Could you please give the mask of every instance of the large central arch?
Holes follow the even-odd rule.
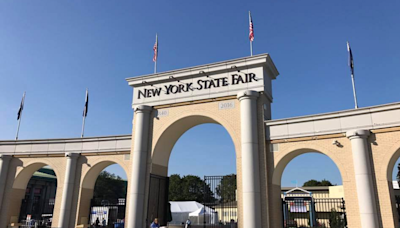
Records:
[[[168,172],[168,165],[170,156],[173,148],[176,143],[181,136],[190,129],[194,127],[202,124],[211,123],[218,124],[225,128],[231,137],[232,141],[233,141],[237,157],[238,153],[237,153],[240,143],[234,140],[235,134],[236,136],[235,130],[231,127],[227,121],[219,117],[209,115],[209,116],[203,114],[201,115],[194,115],[188,114],[177,117],[172,123],[160,130],[162,133],[156,140],[152,153],[151,164],[152,164],[151,173],[163,176],[167,176]]]
[[[237,177],[238,213],[239,226],[242,221],[242,182],[242,169],[241,151],[240,118],[240,104],[238,100],[234,98],[228,102],[234,102],[234,109],[223,110],[219,109],[218,102],[212,102],[195,104],[188,106],[179,106],[168,108],[169,115],[158,117],[158,113],[163,111],[163,109],[158,109],[154,110],[151,125],[151,151],[150,155],[147,159],[148,166],[146,178],[146,183],[145,212],[149,211],[148,204],[149,200],[150,180],[152,175],[168,177],[168,167],[170,156],[174,146],[179,139],[185,132],[194,127],[203,124],[211,123],[220,125],[227,131],[231,138],[235,149]]]

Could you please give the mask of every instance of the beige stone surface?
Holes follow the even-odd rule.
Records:
[[[361,228],[357,194],[354,173],[354,165],[350,140],[340,133],[321,135],[310,137],[295,138],[266,141],[267,136],[264,121],[271,118],[270,111],[270,100],[265,96],[260,96],[258,103],[259,158],[261,195],[261,205],[262,223],[264,227],[277,228],[282,227],[281,183],[282,173],[289,162],[296,157],[304,153],[315,152],[328,156],[337,166],[343,180],[343,191],[349,228]],[[169,109],[166,115],[156,117],[157,107],[152,111],[151,128],[149,142],[150,148],[147,160],[147,168],[146,193],[149,187],[149,177],[151,173],[163,176],[168,175],[169,158],[173,147],[181,135],[191,128],[204,123],[212,123],[219,124],[225,128],[232,139],[235,149],[238,191],[238,211],[239,227],[243,228],[243,213],[241,149],[240,104],[234,97],[227,100],[210,100],[204,103],[186,104],[181,106],[159,107],[163,110]],[[380,227],[387,228],[394,228],[399,226],[391,177],[395,162],[400,156],[400,127],[395,127],[374,129],[368,139],[371,163]],[[60,151],[54,156],[38,151],[36,155],[31,150],[28,154],[19,153],[11,159],[6,182],[3,204],[3,208],[0,214],[0,227],[6,227],[15,221],[19,214],[21,201],[24,196],[27,183],[34,172],[45,165],[53,168],[57,176],[57,189],[53,222],[53,226],[57,226],[63,188],[66,159]],[[83,153],[78,159],[72,202],[71,227],[81,226],[88,221],[87,217],[93,192],[94,185],[98,175],[103,169],[112,164],[119,164],[127,174],[127,180],[130,180],[131,161],[128,157],[133,157],[130,151],[108,151]],[[229,109],[219,109],[219,102],[233,102],[234,106]],[[341,146],[332,144],[335,139]],[[131,137],[135,137],[134,130]],[[130,187],[128,182],[128,192]]]

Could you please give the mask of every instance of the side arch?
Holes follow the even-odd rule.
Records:
[[[9,179],[11,183],[8,184],[9,188],[7,198],[8,198],[6,206],[7,206],[7,213],[1,216],[0,220],[4,220],[7,224],[14,222],[15,223],[19,222],[22,201],[25,197],[26,191],[28,184],[34,173],[44,166],[49,166],[54,170],[56,177],[56,182],[57,186],[55,196],[55,203],[53,213],[55,222],[59,221],[58,220],[58,210],[61,197],[62,193],[62,186],[60,186],[60,182],[61,184],[63,179],[63,174],[59,170],[57,166],[57,162],[58,158],[48,159],[34,159],[30,160],[25,158],[13,158],[11,166],[9,172]]]
[[[309,146],[304,146],[301,145],[297,146],[293,146],[286,150],[281,152],[276,159],[275,164],[272,181],[273,185],[281,185],[281,180],[283,172],[287,165],[291,161],[298,156],[303,154],[312,152],[322,154],[327,156],[334,162],[338,169],[340,173],[343,182],[348,181],[348,176],[346,170],[344,166],[338,157],[331,151],[326,148],[315,145]]]
[[[398,140],[389,148],[387,153],[384,156],[382,160],[379,176],[379,180],[392,181],[392,173],[396,162],[400,156],[400,140]]]
[[[93,197],[95,184],[100,173],[107,167],[114,164],[118,164],[124,171],[129,180],[129,167],[123,163],[122,158],[123,155],[119,155],[117,156],[102,156],[95,160],[88,162],[86,159],[88,158],[81,158],[85,160],[85,164],[89,166],[85,171],[82,171],[82,176],[80,180],[79,189],[77,189],[78,195],[76,210],[76,218],[73,224],[80,225],[85,225],[89,224],[89,216],[91,201]],[[128,199],[127,200],[124,202],[128,202]]]
[[[57,182],[58,186],[60,184],[60,180],[61,174],[56,165],[51,162],[46,160],[47,159],[41,159],[41,161],[40,162],[35,160],[30,162],[17,172],[14,179],[12,188],[17,189],[26,189],[26,187],[30,179],[36,171],[45,166],[50,166],[54,171],[57,177]]]
[[[381,160],[379,169],[376,170],[376,176],[377,182],[378,194],[380,205],[380,211],[385,211],[388,213],[383,213],[381,214],[384,227],[398,227],[399,223],[399,216],[396,205],[396,195],[393,187],[392,174],[395,167],[396,162],[400,156],[400,140],[398,140],[389,148]]]
[[[124,171],[126,175],[128,175],[128,171],[124,164],[120,163],[120,160],[115,158],[110,157],[106,157],[108,158],[97,161],[93,164],[85,174],[83,174],[83,178],[81,178],[81,188],[92,189],[94,189],[95,183],[97,179],[97,178],[101,172],[103,170],[107,167],[114,164],[118,164]]]

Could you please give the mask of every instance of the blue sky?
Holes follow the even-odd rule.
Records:
[[[139,1],[117,0],[0,0],[0,139],[14,139],[17,124],[16,115],[22,93],[27,92],[26,102],[19,139],[43,138],[79,137],[81,126],[85,89],[90,88],[90,104],[86,127],[86,136],[131,134],[133,112],[131,108],[132,90],[126,83],[125,78],[151,73],[153,69],[152,55],[155,33],[159,34],[159,71],[163,71],[220,61],[249,55],[248,28],[248,9],[252,12],[255,32],[254,53],[270,53],[280,73],[273,85],[274,101],[272,108],[273,119],[348,109],[353,108],[351,82],[347,65],[346,41],[350,40],[355,60],[356,84],[360,107],[400,101],[398,86],[400,82],[400,42],[399,15],[400,2],[395,0],[383,1],[362,0],[344,1],[298,0],[270,1],[202,0]],[[180,144],[191,143],[199,140],[198,135],[189,133],[178,142],[171,158],[171,164],[182,164],[194,154],[189,154],[183,159],[175,157],[174,153],[187,153]],[[230,144],[226,136],[223,142],[211,138],[208,143]],[[303,163],[300,156],[290,164],[297,168]],[[202,128],[198,131],[220,131],[214,126]],[[177,168],[176,172],[184,173],[184,169]],[[322,171],[328,177],[329,171]],[[329,164],[321,159],[321,164]],[[215,174],[223,171],[216,169]],[[233,171],[226,168],[226,173]]]

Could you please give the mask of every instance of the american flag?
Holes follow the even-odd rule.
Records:
[[[88,89],[86,89],[85,103],[84,107],[83,116],[86,117],[88,113],[88,109],[89,97]]]
[[[24,106],[25,94],[26,94],[24,91],[23,97],[21,101],[17,116],[17,120],[19,120],[21,117]]]
[[[156,33],[156,41],[153,47],[154,54],[153,58],[153,62],[156,62],[157,61],[158,53],[158,37]]]
[[[349,55],[349,60],[348,64],[350,68],[352,76],[353,74],[354,76],[354,63],[353,59],[352,50],[351,50],[349,42],[347,42],[347,48]]]
[[[252,43],[254,40],[254,29],[252,20],[251,15],[249,10],[249,38]]]

